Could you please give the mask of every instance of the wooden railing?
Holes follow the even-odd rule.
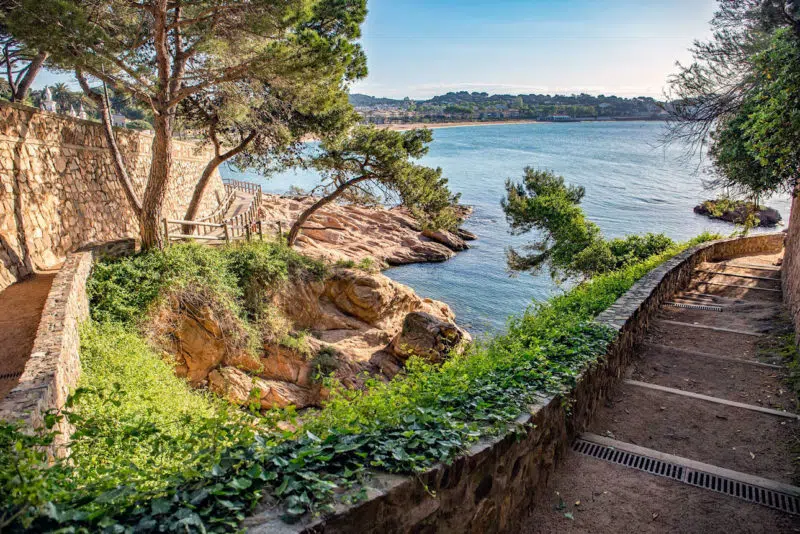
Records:
[[[226,196],[216,211],[203,218],[193,221],[170,219],[163,219],[163,229],[166,241],[189,239],[230,243],[231,241],[244,239],[249,240],[256,236],[263,240],[263,226],[262,221],[258,220],[258,212],[264,196],[260,185],[237,180],[223,179],[226,192]],[[237,192],[243,192],[253,195],[250,203],[247,209],[235,215],[230,215],[230,211],[238,197]]]

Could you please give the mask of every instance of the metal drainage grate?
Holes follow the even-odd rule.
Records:
[[[572,449],[579,453],[660,476],[667,477],[697,487],[706,489],[779,510],[791,514],[800,515],[800,501],[798,497],[759,486],[746,483],[672,463],[663,461],[601,445],[576,438]]]
[[[721,306],[710,305],[690,304],[675,302],[667,302],[666,305],[680,308],[689,309],[709,311],[721,312],[724,310]]]
[[[20,371],[19,372],[0,374],[0,380],[7,380],[19,378],[23,373],[24,372]]]

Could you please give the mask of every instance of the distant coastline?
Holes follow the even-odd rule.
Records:
[[[396,131],[403,131],[420,128],[440,129],[447,128],[467,127],[478,126],[506,125],[513,124],[529,124],[542,123],[546,121],[532,120],[498,120],[494,121],[465,121],[443,122],[419,123],[421,122],[409,123],[401,123],[377,124],[378,127]]]
[[[383,128],[396,131],[402,131],[419,128],[441,129],[446,128],[504,125],[523,124],[540,124],[563,123],[586,122],[612,122],[663,121],[667,119],[656,117],[629,118],[604,118],[600,119],[590,118],[578,118],[561,121],[556,121],[529,119],[509,120],[473,121],[433,122],[390,123],[374,124],[379,128]]]

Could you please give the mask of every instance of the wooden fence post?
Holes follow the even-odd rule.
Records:
[[[282,225],[281,221],[278,221],[277,224],[278,225],[279,239],[282,240],[283,238]]]
[[[168,223],[166,218],[164,218],[163,221],[164,232],[164,236],[165,244],[169,246],[169,234]]]
[[[259,240],[262,241],[263,241],[263,225],[261,220],[259,220],[257,224],[258,224],[258,230]]]
[[[228,227],[228,225],[226,221],[223,226],[224,232],[224,236],[226,243],[230,243],[230,237]]]

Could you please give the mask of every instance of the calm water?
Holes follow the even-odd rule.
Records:
[[[520,179],[526,166],[550,169],[564,176],[567,182],[584,186],[587,192],[582,204],[591,219],[599,225],[607,237],[618,237],[631,233],[662,232],[677,240],[685,240],[705,230],[728,234],[735,230],[732,225],[712,221],[691,212],[698,201],[715,195],[704,189],[703,180],[708,177],[701,171],[698,158],[688,162],[678,147],[665,148],[658,146],[663,124],[647,122],[605,123],[527,124],[435,129],[433,144],[424,164],[442,167],[453,190],[462,193],[462,202],[474,206],[474,213],[464,227],[480,236],[471,249],[442,264],[418,264],[389,269],[387,275],[414,288],[418,294],[444,301],[454,309],[458,322],[474,333],[486,332],[502,328],[508,316],[522,311],[534,300],[543,300],[558,291],[546,272],[534,277],[526,274],[511,278],[506,270],[504,250],[510,245],[519,246],[530,239],[525,236],[511,237],[500,206],[506,178]],[[246,179],[260,182],[269,192],[284,192],[293,184],[309,190],[318,179],[310,172],[288,172],[268,179],[246,172]],[[790,204],[788,196],[768,200],[787,220]],[[232,169],[223,169],[223,176],[234,176]]]

